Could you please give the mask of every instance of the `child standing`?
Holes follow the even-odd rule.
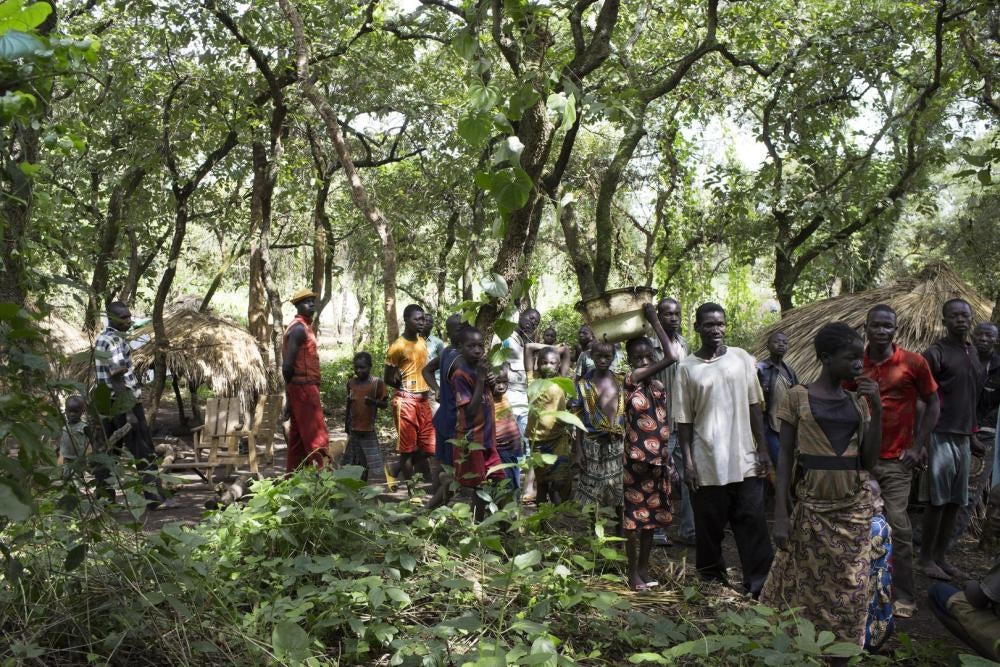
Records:
[[[517,423],[506,395],[508,384],[503,381],[499,381],[494,384],[492,393],[494,399],[495,413],[495,428],[498,453],[502,464],[513,464],[504,470],[510,488],[516,496],[520,489],[520,470],[517,464],[522,452],[522,439]]]
[[[677,348],[671,343],[658,319],[655,307],[651,304],[644,304],[643,315],[652,326],[661,345],[663,357],[656,361],[652,343],[645,337],[630,339],[625,346],[632,370],[625,378],[626,410],[627,416],[623,478],[624,494],[623,528],[626,538],[626,552],[628,563],[628,583],[633,590],[641,591],[658,585],[649,571],[649,561],[655,528],[668,528],[672,521],[670,494],[672,459],[668,447],[670,428],[667,413],[667,390],[656,376],[678,360]]]
[[[776,491],[774,538],[778,551],[759,599],[770,606],[802,607],[801,615],[814,623],[818,631],[833,631],[839,640],[864,645],[866,623],[871,595],[870,582],[872,553],[871,525],[876,506],[869,473],[878,460],[881,440],[881,407],[878,384],[863,376],[863,343],[859,334],[846,323],[836,322],[822,326],[813,343],[822,368],[819,378],[811,384],[792,387],[778,413],[781,420],[781,444]],[[793,479],[796,502],[789,518],[788,495]],[[843,382],[856,380],[859,393],[844,390]]]
[[[79,464],[80,460],[86,460],[91,454],[103,452],[104,447],[98,443],[103,442],[83,418],[86,408],[85,400],[80,395],[71,395],[65,400],[64,409],[66,422],[60,437],[59,454],[63,462],[63,478],[67,480],[73,479],[82,480],[84,471]],[[97,487],[96,492],[98,497],[114,500],[115,492],[110,480],[111,472],[105,467],[93,461],[88,461],[87,466],[95,478]],[[125,425],[113,434],[107,434],[112,443],[122,438],[131,429],[131,425]]]
[[[620,523],[622,512],[625,421],[625,392],[622,378],[610,370],[615,354],[612,344],[593,341],[589,351],[596,367],[577,380],[576,385],[579,409],[586,431],[576,430],[573,462],[580,470],[579,482],[574,491],[574,499],[582,505],[593,504],[599,507],[612,509]]]
[[[571,495],[573,471],[570,462],[571,446],[568,426],[550,413],[567,410],[567,394],[557,383],[549,382],[546,389],[533,398],[527,424],[526,435],[534,452],[557,455],[555,463],[542,466],[535,470],[538,503],[547,502],[558,504],[569,500]],[[565,377],[569,372],[569,350],[564,346],[559,349],[544,346],[536,355],[533,346],[538,344],[529,344],[526,348],[526,361],[534,364],[534,378],[551,379],[561,375]]]
[[[488,478],[502,479],[506,476],[499,468],[501,463],[497,450],[492,392],[487,389],[487,378],[491,373],[486,358],[484,337],[478,329],[470,327],[464,330],[459,350],[461,355],[452,366],[449,378],[453,386],[457,417],[456,432],[456,447],[454,453],[455,478],[461,486],[475,488],[482,486]]]
[[[375,428],[377,410],[388,407],[385,385],[380,378],[371,376],[372,358],[368,352],[361,351],[355,355],[353,361],[355,376],[347,381],[347,406],[345,422],[345,430],[348,435],[348,442],[341,460],[342,465],[358,465],[364,468],[362,479],[371,484],[386,484],[384,464]]]

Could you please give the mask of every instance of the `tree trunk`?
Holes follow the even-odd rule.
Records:
[[[529,248],[533,247],[532,224],[535,207],[543,205],[540,184],[542,172],[550,154],[555,127],[548,118],[545,101],[541,99],[523,113],[519,127],[518,136],[524,148],[521,157],[521,165],[534,184],[525,206],[511,213],[507,221],[507,231],[490,272],[503,276],[510,286],[526,277]],[[490,339],[494,322],[506,306],[507,299],[498,299],[482,306],[477,316],[476,325]]]
[[[261,142],[254,142],[252,148],[252,173],[251,200],[249,226],[251,243],[250,247],[248,311],[248,329],[256,341],[266,363],[272,360],[268,332],[269,326],[268,319],[267,296],[262,278],[263,268],[263,250],[260,232],[263,224],[266,181],[266,160],[262,164],[258,159],[259,152],[263,150]]]
[[[278,0],[282,10],[292,25],[297,56],[296,63],[299,85],[303,93],[322,118],[329,137],[334,146],[349,185],[353,202],[375,231],[379,240],[382,259],[385,321],[387,342],[395,340],[399,334],[396,312],[396,276],[397,272],[395,244],[389,223],[375,203],[371,200],[365,187],[360,178],[340,127],[339,121],[332,105],[317,89],[309,72],[309,50],[301,17],[291,0]]]
[[[618,146],[616,152],[601,179],[596,206],[595,218],[596,236],[593,280],[598,294],[603,293],[607,288],[612,262],[612,253],[615,246],[613,239],[612,203],[619,186],[623,174],[639,143],[646,134],[644,123],[646,106],[641,106],[641,112],[637,113]],[[584,288],[581,284],[581,296]]]
[[[437,273],[436,278],[436,307],[441,308],[446,299],[445,295],[448,273],[448,257],[456,241],[456,230],[460,216],[460,212],[457,206],[453,205],[447,224],[445,241],[438,255],[438,259],[436,269]]]
[[[576,222],[575,205],[572,201],[563,206],[558,219],[563,231],[566,243],[566,249],[572,266],[577,278],[581,300],[597,297],[601,292],[595,280],[593,267],[588,251],[580,245],[579,232]]]
[[[775,257],[774,282],[773,285],[783,316],[794,307],[793,302],[794,287],[797,277],[795,275],[794,268],[788,257],[780,248],[776,248]]]
[[[155,297],[152,315],[152,323],[154,334],[154,380],[151,389],[152,400],[150,410],[149,425],[151,430],[156,424],[159,406],[166,380],[166,351],[169,346],[169,341],[164,322],[165,305],[176,274],[176,270],[186,233],[186,226],[189,218],[188,203],[190,195],[185,196],[180,188],[174,187],[175,203],[175,214],[174,229],[168,254],[166,267],[159,283]]]
[[[115,255],[119,240],[122,220],[125,216],[125,205],[134,192],[138,189],[146,174],[145,167],[135,167],[126,173],[112,189],[98,247],[96,262],[94,266],[84,324],[84,331],[94,331],[98,325],[100,311],[106,306],[110,260]],[[130,259],[130,274],[133,263]]]
[[[24,306],[28,292],[24,242],[33,206],[33,184],[20,168],[20,162],[38,163],[40,144],[39,131],[19,123],[12,123],[13,138],[11,154],[3,157],[3,202],[0,211],[2,218],[2,243],[0,247],[0,303],[13,303]]]
[[[311,287],[313,291],[320,295],[317,301],[313,324],[314,330],[318,332],[322,313],[332,299],[332,270],[333,240],[329,218],[325,209],[332,180],[329,175],[324,175],[316,189],[313,212],[313,224],[314,234],[312,251],[312,276]]]

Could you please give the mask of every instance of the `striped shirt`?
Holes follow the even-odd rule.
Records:
[[[95,362],[96,378],[98,382],[113,387],[112,376],[123,368],[127,369],[121,377],[125,385],[133,394],[137,400],[141,395],[140,384],[134,370],[131,358],[131,349],[127,341],[120,331],[108,326],[97,338],[95,344]]]

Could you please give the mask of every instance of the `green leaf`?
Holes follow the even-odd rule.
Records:
[[[505,340],[511,336],[516,328],[516,323],[507,319],[499,319],[494,324],[494,332],[500,340]]]
[[[653,663],[660,664],[668,664],[669,662],[663,655],[655,653],[650,653],[642,653],[634,654],[629,657],[629,662],[633,664]]]
[[[18,164],[19,169],[27,176],[30,177],[34,176],[40,172],[43,167],[39,164],[35,164],[25,161],[23,161]]]
[[[552,416],[559,421],[573,426],[582,430],[586,430],[586,428],[580,419],[573,413],[566,411],[556,410],[558,411],[543,411],[538,414],[541,416]]]
[[[77,545],[68,551],[64,563],[64,568],[67,572],[75,569],[84,562],[88,549],[88,543],[82,543]]]
[[[564,377],[554,377],[550,380],[556,385],[568,396],[573,396],[576,392],[576,388],[572,379]]]
[[[491,297],[496,298],[505,298],[509,292],[507,283],[503,276],[495,273],[480,280],[480,285],[485,293]]]
[[[472,147],[478,147],[485,143],[493,133],[493,124],[492,120],[488,115],[480,113],[475,113],[460,119],[457,125],[458,134]]]
[[[861,655],[863,651],[856,643],[845,642],[841,642],[827,646],[823,652],[825,656],[850,658],[857,655]],[[820,633],[822,637],[824,633]]]
[[[515,567],[519,569],[527,569],[541,562],[541,553],[536,549],[526,552],[515,557],[513,562]]]
[[[400,555],[399,560],[400,566],[408,571],[413,572],[416,566],[416,560],[410,553],[404,553]]]
[[[27,520],[30,516],[32,511],[32,503],[26,489],[8,479],[0,478],[0,514],[15,522]]]
[[[44,45],[36,38],[21,31],[12,29],[0,36],[0,60],[12,61],[21,58],[34,54],[38,50],[44,48]]]
[[[559,129],[566,132],[575,123],[577,115],[575,106],[576,108],[575,96],[571,95],[568,97],[562,113],[562,122]]]
[[[508,101],[508,109],[505,117],[511,120],[520,120],[525,110],[531,107],[540,99],[541,95],[534,88],[531,83],[525,82],[513,94]]]
[[[472,61],[476,52],[476,45],[475,36],[469,31],[463,30],[452,40],[451,45],[458,55],[465,60]]]
[[[278,657],[295,661],[303,661],[309,656],[311,640],[308,634],[296,623],[289,621],[283,621],[275,626],[272,632],[272,644]]]
[[[981,185],[988,186],[992,184],[992,180],[990,168],[987,167],[977,172],[977,177]]]
[[[511,170],[506,170],[495,173],[491,191],[496,199],[498,207],[503,211],[510,212],[518,210],[527,204],[533,185],[531,179],[523,169],[518,166]]]
[[[832,632],[827,630],[822,630],[819,634],[817,638],[817,644],[822,647],[832,644],[836,640],[836,636]]]
[[[443,621],[439,624],[440,626],[449,627],[461,630],[470,631],[475,631],[480,629],[483,624],[481,619],[478,615],[469,613],[456,618]]]
[[[496,87],[492,86],[485,86],[478,82],[470,85],[467,95],[467,99],[474,110],[484,112],[489,111],[495,107],[499,99],[499,93]]]
[[[36,28],[44,22],[52,12],[53,6],[47,2],[37,2],[23,9],[18,18],[26,27],[31,29]]]
[[[494,166],[505,163],[515,166],[520,165],[520,157],[524,149],[524,145],[517,136],[508,136],[504,141],[499,144],[494,152],[492,159],[492,163]]]
[[[410,596],[402,590],[398,588],[393,587],[386,589],[386,593],[390,599],[405,605],[410,604],[411,600]]]

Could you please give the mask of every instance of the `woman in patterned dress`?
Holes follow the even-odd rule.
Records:
[[[667,417],[667,390],[655,376],[679,359],[664,331],[651,304],[645,304],[643,312],[660,341],[664,356],[656,362],[652,343],[645,336],[629,340],[626,346],[629,362],[633,369],[626,377],[625,384],[627,418],[623,476],[624,496],[623,528],[626,538],[626,552],[628,563],[628,584],[634,590],[640,591],[658,585],[648,570],[655,528],[667,528],[672,522],[670,499],[671,458],[668,451],[669,425]]]
[[[876,505],[868,471],[876,464],[881,442],[881,407],[877,383],[862,376],[863,342],[858,333],[847,324],[836,322],[823,326],[813,342],[822,367],[818,380],[807,386],[799,385],[790,389],[778,413],[781,422],[781,451],[777,480],[774,537],[778,550],[759,600],[770,606],[800,608],[800,615],[813,623],[818,631],[832,631],[839,640],[864,645],[866,623],[872,592],[870,585],[872,550],[871,527]],[[843,381],[856,380],[858,394],[841,388]],[[790,486],[797,500],[789,519],[788,500]]]

